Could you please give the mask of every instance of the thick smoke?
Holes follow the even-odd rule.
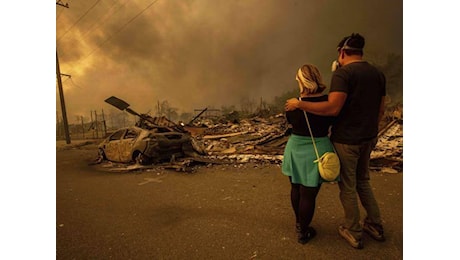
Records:
[[[374,53],[384,55],[391,53],[402,55],[402,2],[397,0],[385,1],[342,1],[338,0],[322,1],[288,1],[284,0],[216,1],[194,0],[122,1],[103,0],[99,1],[69,1],[69,8],[56,7],[56,39],[62,73],[71,74],[71,80],[63,76],[66,105],[69,121],[73,121],[75,115],[88,116],[91,110],[108,109],[113,108],[103,101],[108,97],[114,95],[130,103],[133,109],[139,112],[153,111],[158,101],[166,100],[181,112],[192,112],[196,108],[229,106],[234,105],[238,107],[243,98],[271,101],[273,97],[296,87],[294,77],[297,68],[305,63],[313,63],[319,67],[327,83],[330,76],[330,62],[336,58],[335,46],[341,38],[357,31],[366,37],[365,53]],[[58,92],[56,98],[56,109],[60,110]]]

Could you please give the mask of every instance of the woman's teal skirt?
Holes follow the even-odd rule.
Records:
[[[323,182],[327,181],[323,179],[320,176],[317,163],[313,162],[317,159],[311,137],[291,134],[285,147],[282,165],[282,173],[287,176],[291,176],[291,182],[294,183],[301,184],[308,187],[316,187]],[[319,156],[326,152],[333,152],[334,148],[328,136],[324,137],[314,137]]]

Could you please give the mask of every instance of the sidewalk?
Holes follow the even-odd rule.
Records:
[[[70,144],[67,144],[66,140],[56,140],[56,149],[60,150],[63,149],[67,149],[74,148],[86,145],[94,144],[98,144],[102,141],[99,139],[83,139],[79,140],[70,140]]]

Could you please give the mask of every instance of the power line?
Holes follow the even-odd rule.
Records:
[[[86,31],[87,32],[82,34],[82,37],[84,37],[89,33],[102,25],[111,17],[116,13],[124,6],[129,2],[127,1],[126,1],[121,5],[114,11],[110,13],[107,13],[103,20],[101,21],[96,22]],[[113,4],[110,9],[111,10],[114,8],[115,4]]]
[[[70,83],[71,81],[72,85],[80,89],[84,89],[83,88],[75,83],[71,77],[70,79]]]
[[[81,17],[62,35],[57,39],[57,42],[59,42],[59,40],[63,37],[77,24],[94,8],[100,1],[101,0],[97,0]]]
[[[85,57],[80,61],[77,63],[80,63],[84,61],[105,44],[109,41],[117,34],[122,31],[122,30],[136,19],[157,2],[159,1],[157,0],[155,0],[152,2],[137,14],[126,23],[122,26],[114,33],[110,36],[104,41],[94,49]]]

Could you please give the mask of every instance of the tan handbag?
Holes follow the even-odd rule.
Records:
[[[318,164],[318,168],[320,175],[324,180],[328,181],[332,181],[336,180],[340,173],[340,162],[339,158],[335,152],[326,152],[320,157],[317,149],[313,135],[306,112],[303,111],[307,124],[311,137],[316,155],[317,159],[313,162]]]

